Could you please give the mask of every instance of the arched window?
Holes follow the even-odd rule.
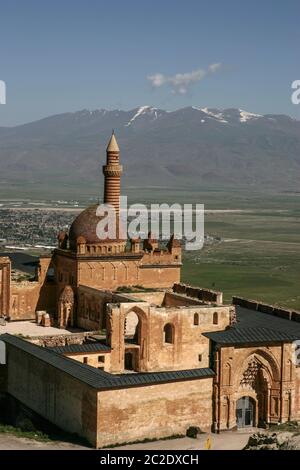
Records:
[[[170,323],[169,323],[164,326],[164,343],[173,344],[174,342],[174,328],[172,324]]]
[[[218,325],[218,312],[214,312],[213,317],[213,323],[214,325]]]
[[[199,325],[199,315],[200,314],[196,313],[194,315],[194,324],[195,326]]]

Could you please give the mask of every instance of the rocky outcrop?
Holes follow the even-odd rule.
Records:
[[[246,446],[244,450],[300,450],[300,431],[295,432],[287,431],[281,431],[277,432],[259,432],[254,434],[250,437]]]

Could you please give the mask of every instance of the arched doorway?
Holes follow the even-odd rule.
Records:
[[[146,314],[143,310],[136,306],[133,306],[125,313],[123,326],[124,330],[124,369],[127,370],[142,371],[144,366],[145,357],[145,353],[147,349],[147,339],[146,334],[147,328],[146,321]],[[127,355],[127,353],[131,353],[132,359]]]
[[[124,329],[125,350],[124,361],[124,370],[129,371],[138,370],[140,351],[140,342],[141,336],[140,332],[141,326],[141,322],[139,317],[135,311],[131,311],[127,313],[125,318]]]
[[[140,332],[141,324],[140,320],[138,316],[134,311],[130,311],[126,316],[125,321],[125,330],[124,334],[126,342],[134,344],[140,344]]]
[[[242,366],[241,374],[236,374],[239,381],[237,385],[238,396],[250,396],[255,398],[255,414],[254,425],[262,427],[272,419],[275,423],[279,418],[279,406],[275,409],[273,405],[274,400],[270,401],[273,395],[272,390],[278,390],[278,382],[279,374],[277,365],[272,356],[258,349],[253,355],[249,356]]]
[[[254,426],[255,422],[255,403],[254,399],[248,396],[244,396],[237,401],[236,408],[236,417],[237,427],[240,428],[246,427],[250,427]]]

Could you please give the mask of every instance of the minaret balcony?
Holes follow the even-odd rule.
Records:
[[[123,169],[122,165],[106,165],[104,166],[103,167],[103,173],[105,176],[109,176],[116,177],[121,176]]]

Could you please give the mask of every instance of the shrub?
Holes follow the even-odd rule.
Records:
[[[186,434],[186,436],[192,438],[196,439],[199,433],[200,435],[202,432],[200,428],[196,426],[191,426],[187,429]]]

